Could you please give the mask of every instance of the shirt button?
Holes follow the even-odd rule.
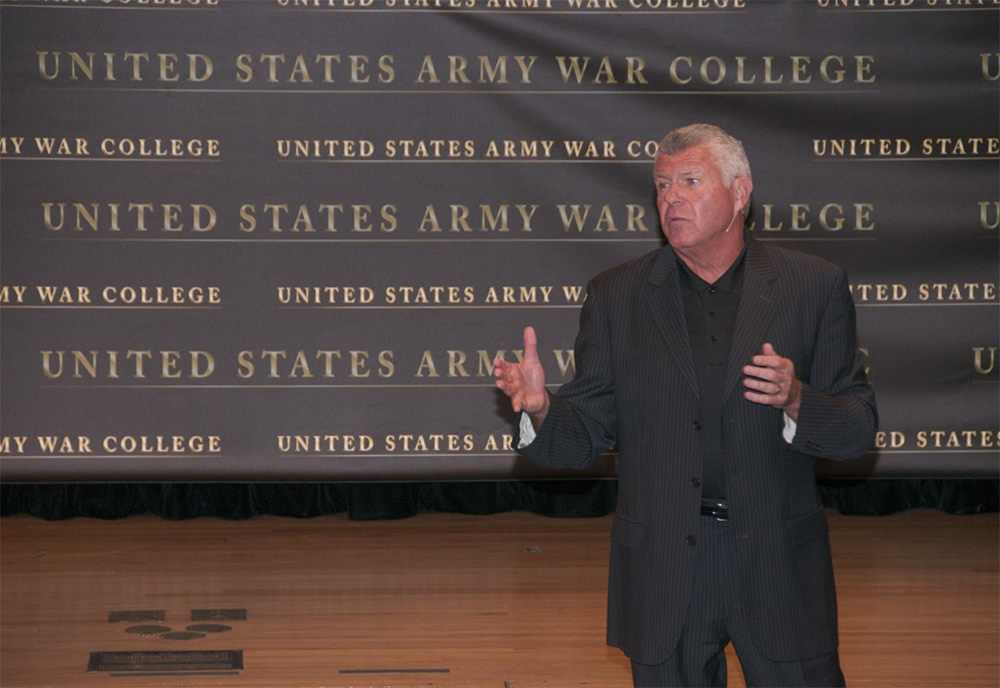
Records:
[[[698,477],[694,477],[690,479],[690,484],[692,488],[698,488],[701,486],[701,482],[699,478]]]
[[[695,546],[697,542],[697,538],[693,535],[690,535],[686,537],[686,543],[690,546]]]

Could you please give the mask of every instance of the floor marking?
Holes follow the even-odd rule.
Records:
[[[450,673],[450,669],[446,668],[394,668],[392,669],[343,669],[338,672],[342,674],[409,674],[413,673],[417,674],[428,673]]]

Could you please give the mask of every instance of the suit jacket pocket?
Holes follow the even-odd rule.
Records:
[[[629,520],[619,515],[616,515],[613,522],[611,534],[612,541],[631,549],[640,549],[644,536],[644,526],[637,522]]]
[[[820,510],[785,522],[785,530],[793,546],[799,546],[816,539],[827,537],[829,529],[824,511]]]

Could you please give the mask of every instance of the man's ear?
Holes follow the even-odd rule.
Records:
[[[751,198],[753,186],[752,180],[749,177],[741,176],[734,179],[733,186],[736,193],[737,207],[742,210],[747,208]]]

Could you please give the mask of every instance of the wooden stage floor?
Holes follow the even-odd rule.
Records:
[[[266,516],[244,521],[199,519],[175,522],[144,516],[106,522],[79,518],[54,523],[22,515],[0,519],[0,684],[1,688],[154,687],[324,688],[367,687],[513,688],[586,686],[616,688],[632,685],[626,658],[604,644],[604,612],[610,519],[554,519],[523,513],[476,516],[427,513],[399,521],[352,522],[340,515],[301,520]],[[997,687],[1000,683],[999,515],[957,516],[922,509],[884,517],[848,517],[829,513],[840,600],[842,660],[849,685],[856,687]],[[738,666],[731,664],[730,686],[744,686]],[[209,665],[208,659],[241,657],[242,664]],[[87,671],[93,653],[106,664]],[[193,624],[202,637],[183,638]],[[158,621],[134,612],[160,612]],[[129,612],[125,621],[110,621],[119,612]],[[181,632],[179,639],[161,637],[167,632]]]

